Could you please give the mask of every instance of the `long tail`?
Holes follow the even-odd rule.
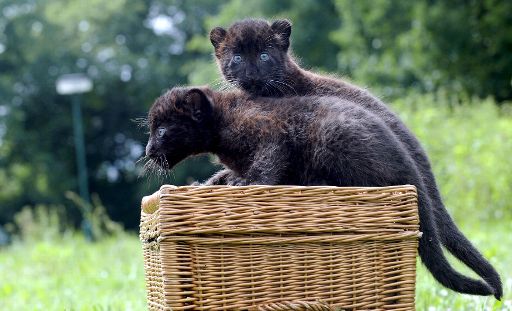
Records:
[[[423,152],[418,152],[415,155],[421,171],[423,172],[423,181],[425,185],[428,185],[427,189],[432,207],[433,214],[435,221],[434,221],[439,239],[448,251],[465,264],[485,280],[487,284],[493,288],[493,294],[499,301],[503,294],[502,284],[499,276],[495,269],[490,264],[471,243],[459,230],[453,221],[446,209],[441,198],[437,185],[428,160]]]
[[[409,136],[402,141],[414,159],[414,163],[422,173],[422,180],[417,186],[422,184],[428,192],[428,200],[421,202],[420,198],[427,194],[419,195],[419,202],[430,205],[426,212],[420,209],[420,216],[421,222],[428,222],[421,226],[423,231],[432,228],[430,234],[426,234],[420,239],[419,252],[424,263],[438,281],[447,287],[460,292],[481,295],[493,295],[499,301],[503,294],[502,284],[498,273],[459,230],[453,221],[443,204],[428,158],[413,134],[402,125],[397,122],[394,126],[395,130],[402,133],[404,138]],[[486,283],[465,277],[454,270],[449,264],[443,254],[438,241],[444,245],[446,249],[480,276]],[[421,191],[419,186],[418,191]]]
[[[496,299],[500,300],[503,294],[502,284],[498,273],[491,265],[459,230],[446,210],[440,198],[435,198],[433,204],[436,204],[435,213],[436,222],[440,241],[446,248],[446,249],[470,268],[486,281],[493,289],[493,294]]]
[[[423,233],[422,237],[419,241],[419,254],[424,264],[438,282],[446,287],[458,292],[467,294],[488,296],[486,295],[496,295],[495,290],[485,282],[467,277],[454,270],[450,265],[443,253],[433,220],[432,210],[428,206],[431,202],[420,194],[418,198],[420,206],[419,210],[420,216],[420,229]]]

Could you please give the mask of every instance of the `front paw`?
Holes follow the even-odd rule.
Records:
[[[223,170],[216,172],[215,174],[202,184],[203,185],[207,186],[216,185],[226,185],[228,181],[228,180],[233,174],[232,170],[227,169],[223,169]]]
[[[239,177],[233,177],[229,179],[227,185],[232,186],[246,186],[250,184],[249,181],[243,178]]]

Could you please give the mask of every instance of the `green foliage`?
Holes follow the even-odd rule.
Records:
[[[93,193],[92,198],[92,203],[85,202],[78,194],[68,191],[65,196],[73,202],[80,211],[83,219],[88,221],[91,226],[90,230],[93,239],[101,239],[110,236],[115,236],[120,234],[124,231],[122,225],[111,220],[106,211],[98,195]]]
[[[55,82],[59,75],[74,72],[85,72],[95,84],[94,91],[81,96],[82,101],[90,189],[104,199],[106,209],[113,219],[122,221],[129,227],[137,227],[139,212],[134,206],[138,206],[141,196],[157,189],[159,184],[137,179],[140,172],[135,163],[144,151],[147,135],[129,120],[146,115],[151,102],[168,87],[186,81],[180,65],[196,59],[198,53],[184,53],[184,43],[192,34],[205,31],[201,21],[206,12],[214,13],[218,4],[214,1],[197,1],[193,4],[181,1],[162,1],[136,2],[120,0],[103,3],[99,1],[89,2],[85,7],[81,1],[3,1],[0,5],[0,185],[0,224],[9,221],[21,206],[41,203],[66,205],[72,211],[71,202],[63,198],[66,191],[76,189],[77,184],[69,96],[56,95]],[[204,159],[196,170],[196,178],[206,178],[212,168]],[[172,22],[173,32],[158,33],[154,25],[158,20]],[[190,175],[178,180],[166,180],[167,183],[183,184]],[[68,215],[76,224],[79,212]]]
[[[20,239],[25,242],[31,243],[37,241],[53,241],[58,239],[70,229],[66,221],[63,206],[48,206],[40,204],[34,207],[26,206],[21,209],[14,217],[14,228],[12,224],[8,224],[7,228]]]
[[[423,63],[414,63],[411,57],[415,56],[407,48],[419,41],[405,37],[412,28],[412,20],[415,18],[411,15],[413,7],[418,6],[418,2],[404,1],[390,1],[382,0],[369,2],[365,1],[341,1],[335,1],[342,25],[339,29],[330,34],[331,39],[338,44],[341,50],[338,55],[338,67],[340,72],[350,75],[354,79],[369,85],[384,89],[386,95],[393,95],[403,87],[409,88],[418,80],[415,71],[418,65]],[[403,43],[407,47],[402,47]]]
[[[398,95],[403,87],[426,91],[431,91],[443,88],[459,93],[461,92],[482,97],[493,96],[499,101],[512,99],[511,75],[512,57],[509,52],[512,48],[512,16],[506,12],[512,11],[512,2],[496,0],[486,1],[405,1],[387,0],[365,1],[335,0],[336,5],[343,26],[332,34],[332,39],[340,45],[339,64],[340,71],[349,73],[357,80],[373,86],[384,88],[387,95]]]
[[[39,241],[52,241],[59,240],[64,236],[71,234],[74,230],[70,223],[64,206],[61,205],[55,206],[39,204],[35,206],[26,206],[14,215],[14,222],[6,225],[7,231],[14,236],[16,241],[22,241],[27,243],[31,243]],[[68,191],[66,196],[80,212],[82,219],[87,220],[91,227],[92,238],[96,240],[100,240],[108,237],[117,236],[124,233],[122,225],[111,220],[97,194],[92,194],[92,203],[87,203],[74,192]]]
[[[394,101],[392,106],[416,135],[425,148],[430,158],[437,181],[447,207],[452,211],[457,219],[471,218],[475,221],[494,219],[510,219],[512,215],[510,204],[512,197],[510,189],[512,182],[512,167],[509,160],[512,153],[512,119],[509,106],[498,107],[491,99],[480,101],[475,99],[463,104],[451,101],[444,95],[413,95]]]

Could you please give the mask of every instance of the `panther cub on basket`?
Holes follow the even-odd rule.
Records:
[[[150,137],[146,149],[146,156],[168,170],[189,156],[202,153],[212,153],[217,155],[225,166],[235,173],[237,185],[263,184],[276,185],[385,186],[411,184],[417,186],[420,226],[423,236],[419,242],[419,253],[425,265],[440,283],[459,292],[481,295],[498,295],[487,283],[466,277],[453,269],[444,256],[433,218],[433,207],[423,180],[413,159],[398,138],[380,118],[354,103],[335,97],[312,96],[277,98],[253,98],[241,92],[215,92],[206,87],[194,88],[174,88],[156,100],[149,112]]]
[[[400,119],[379,99],[366,90],[341,79],[315,73],[304,69],[299,66],[289,51],[292,26],[288,20],[278,20],[271,22],[259,19],[246,19],[236,22],[228,28],[216,27],[210,33],[210,40],[215,50],[215,57],[220,70],[226,81],[254,97],[258,96],[269,97],[310,96],[315,95],[332,96],[352,102],[374,114],[384,122],[403,145],[406,151],[411,155],[426,188],[426,195],[431,199],[435,225],[441,242],[447,250],[478,274],[492,287],[494,296],[498,299],[502,296],[502,285],[499,275],[457,227],[444,205],[426,153],[419,142]],[[209,183],[231,183],[232,173],[228,170],[223,170],[210,179]],[[462,285],[456,283],[445,286],[463,293],[472,293]],[[478,294],[487,293],[483,291]]]

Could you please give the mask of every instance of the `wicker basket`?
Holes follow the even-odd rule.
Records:
[[[414,310],[416,254],[419,231],[415,186],[401,186],[377,188],[364,188],[269,186],[225,187],[227,186],[187,187],[162,186],[159,191],[143,199],[140,232],[144,253],[148,306],[150,310]]]

